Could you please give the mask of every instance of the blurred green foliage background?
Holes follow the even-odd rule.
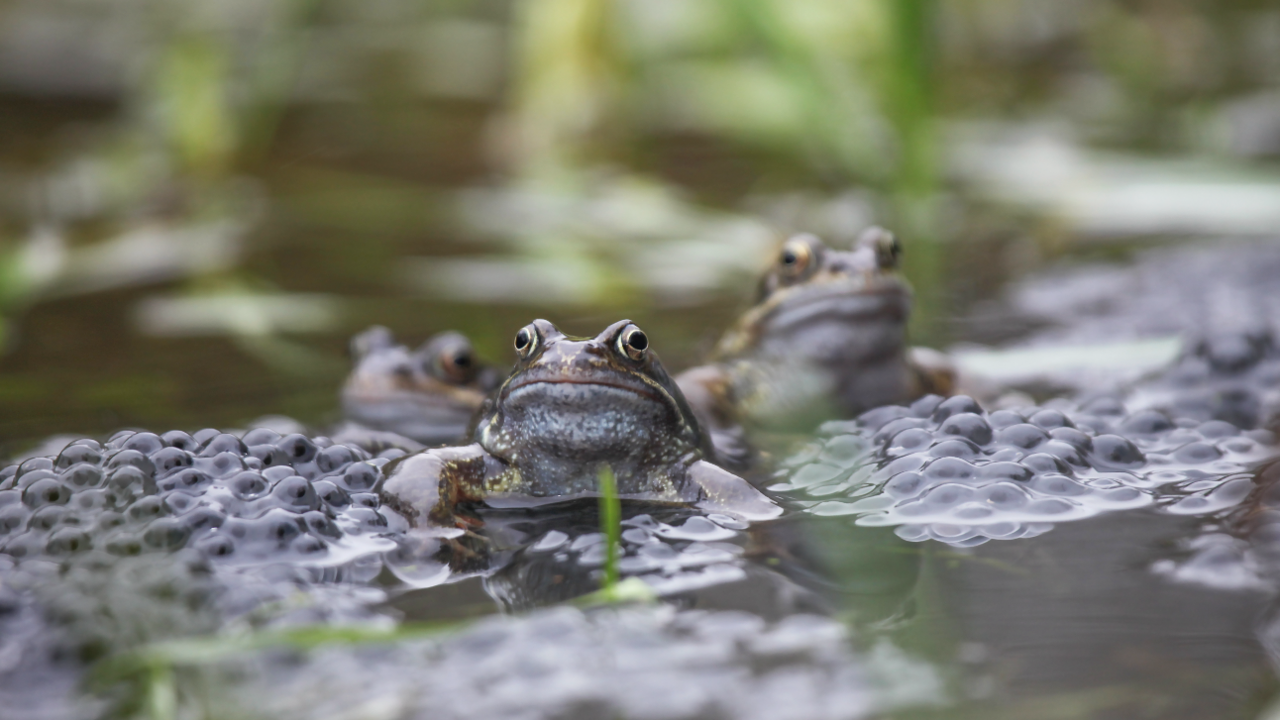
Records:
[[[963,322],[969,308],[998,294],[1002,282],[1061,255],[1109,254],[1137,243],[1192,237],[1258,237],[1280,229],[1280,6],[1261,0],[226,0],[0,0],[0,441],[18,444],[53,433],[237,424],[271,412],[319,423],[333,416],[348,335],[376,321],[413,343],[449,327],[469,333],[486,359],[509,362],[509,334],[533,317],[545,316],[571,331],[590,333],[625,314],[645,326],[669,366],[694,362],[749,297],[744,291],[785,233],[808,229],[839,245],[874,221],[900,234],[918,297],[915,340],[940,347],[957,340],[999,342],[1008,332]]]

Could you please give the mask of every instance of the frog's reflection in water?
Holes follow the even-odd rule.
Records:
[[[877,621],[903,613],[919,575],[919,545],[903,541],[885,528],[857,528],[848,523],[796,514],[773,522],[750,524],[726,516],[649,503],[626,503],[622,514],[618,567],[621,578],[640,578],[656,596],[684,607],[745,610],[769,619],[802,612],[828,615],[849,612],[858,620]],[[531,511],[475,510],[469,529],[434,534],[411,531],[385,559],[388,570],[422,602],[445,586],[478,577],[486,594],[504,611],[524,611],[577,598],[598,590],[603,582],[608,543],[594,501],[577,501]]]

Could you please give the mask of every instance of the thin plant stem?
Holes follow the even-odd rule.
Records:
[[[600,514],[601,530],[606,537],[607,549],[602,588],[606,593],[612,593],[619,581],[618,560],[618,551],[621,531],[620,520],[621,513],[615,477],[611,467],[607,465],[601,468],[599,476],[600,498]]]

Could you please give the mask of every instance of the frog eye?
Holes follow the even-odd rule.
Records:
[[[878,267],[883,270],[893,269],[897,267],[902,253],[902,247],[896,236],[884,230],[876,239],[875,246],[876,258]]]
[[[532,355],[537,348],[540,336],[535,326],[531,324],[521,329],[515,336],[514,345],[518,355],[522,359],[526,359]]]
[[[617,341],[619,351],[635,361],[640,361],[645,358],[649,344],[646,334],[635,325],[628,325],[619,333]]]
[[[475,373],[475,363],[471,347],[467,344],[460,344],[453,347],[447,348],[438,356],[437,363],[444,376],[455,382],[462,383],[470,381]]]
[[[798,277],[808,269],[812,261],[813,252],[808,242],[797,238],[785,243],[779,255],[778,262],[781,273],[788,277]]]

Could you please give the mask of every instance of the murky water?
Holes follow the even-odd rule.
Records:
[[[0,484],[0,714],[7,718],[95,717],[105,710],[162,718],[171,705],[219,716],[325,718],[732,718],[1272,718],[1276,710],[1275,538],[1259,468],[1277,453],[1266,431],[1235,432],[1214,417],[1263,426],[1276,408],[1277,363],[1226,342],[1115,408],[1098,399],[1173,361],[1162,345],[1143,363],[1127,342],[1164,341],[1190,327],[1240,337],[1275,318],[1276,254],[1270,242],[1138,251],[1138,261],[1026,276],[1053,253],[1027,242],[918,247],[938,268],[915,278],[924,296],[916,341],[1010,343],[1039,354],[1016,356],[1017,374],[985,355],[964,366],[990,374],[981,404],[936,417],[936,404],[833,427],[784,451],[783,471],[765,481],[789,508],[783,519],[756,525],[667,508],[627,506],[622,528],[622,576],[642,582],[631,604],[599,603],[605,540],[594,504],[486,513],[484,529],[464,538],[414,538],[359,474],[382,462],[313,446],[287,471],[262,471],[251,449],[303,439],[193,435],[187,456],[156,446],[87,451]],[[183,305],[206,291],[198,279],[131,282],[90,294],[54,293],[21,315],[0,366],[0,440],[15,452],[56,433],[105,437],[125,426],[156,430],[242,427],[258,416],[284,413],[320,430],[335,419],[349,335],[376,321],[411,342],[448,327],[466,331],[486,359],[508,363],[511,331],[541,315],[570,331],[592,331],[625,315],[643,325],[672,369],[694,364],[741,306],[753,268],[765,261],[758,226],[709,211],[692,213],[660,192],[604,182],[590,202],[444,188],[480,182],[472,116],[456,107],[421,158],[380,157],[405,183],[359,177],[360,168],[308,160],[326,149],[299,132],[250,192],[265,208],[217,290],[280,292],[308,307],[253,305],[279,327],[258,334],[235,328],[227,305]],[[571,253],[530,241],[534,254],[492,240],[519,230],[547,237],[580,220],[607,240]],[[38,137],[44,117],[98,119],[104,108],[50,105],[4,115]],[[661,215],[689,235],[674,261],[647,244],[650,218]],[[198,502],[219,502],[235,547],[211,540],[207,518],[186,511]],[[1215,361],[1237,357],[1247,367],[1189,394]],[[1185,400],[1181,424],[1139,410]],[[111,661],[139,649],[156,651],[144,669]],[[191,634],[210,643],[165,651],[164,641]],[[701,190],[718,196],[740,179],[718,177]],[[139,556],[112,561],[93,551],[112,545]],[[123,525],[94,526],[109,504]],[[1030,257],[998,268],[985,255]],[[81,684],[93,661],[105,684]],[[301,130],[337,119],[295,117]],[[352,628],[352,636],[286,633]],[[261,645],[237,646],[250,631]]]
[[[1033,451],[1019,465],[1011,448],[976,468],[1021,469],[1029,479],[958,475],[949,421],[900,428],[897,435],[931,429],[923,450],[905,450],[877,422],[902,412],[876,412],[793,458],[775,490],[791,508],[783,519],[751,525],[727,516],[629,504],[622,520],[619,570],[630,584],[632,604],[580,604],[601,584],[606,542],[594,504],[483,511],[472,532],[422,535],[370,493],[386,460],[256,429],[240,439],[217,432],[119,435],[103,446],[87,441],[3,471],[0,498],[5,565],[4,654],[14,660],[1,687],[18,717],[58,717],[133,702],[122,685],[86,705],[76,699],[77,658],[97,659],[109,678],[130,672],[119,651],[152,652],[172,676],[142,675],[144,694],[177,691],[186,702],[275,717],[611,717],[969,717],[1256,717],[1277,687],[1270,663],[1269,469],[1258,487],[1223,500],[1214,494],[1255,472],[1196,454],[1163,460],[1158,441],[1135,436],[1160,478],[1137,471],[1108,478],[1141,502],[1111,503],[1104,495],[1064,491],[1066,460],[1042,468]],[[892,489],[937,475],[934,464],[948,471],[931,492],[1015,483],[1028,497],[1015,509],[953,496],[942,519],[924,527]],[[839,459],[863,477],[846,488],[803,487],[828,499],[786,501],[805,468]],[[901,517],[829,512],[833,497],[850,497],[868,509],[899,503]],[[1253,547],[1254,561],[1196,542],[1223,532]],[[964,512],[970,506],[1022,516],[1053,498],[1060,506],[1032,514],[1033,532],[1018,532],[1019,520]],[[1199,432],[1156,429],[1166,443],[1184,431],[1183,448],[1212,447]],[[165,650],[164,638],[213,632],[206,644]],[[1092,452],[1131,465],[1139,449],[1111,453],[1098,435]],[[306,637],[327,625],[361,628],[355,636]],[[927,403],[934,412],[972,404],[961,398]],[[259,627],[261,646],[240,644],[248,627]],[[1098,416],[1067,411],[1053,417],[1087,423]],[[922,472],[892,466],[922,455]],[[1131,427],[1151,415],[1143,410],[1117,425]]]
[[[1136,511],[1061,527],[1039,538],[1013,543],[994,543],[963,559],[941,560],[936,578],[940,617],[953,624],[957,641],[977,643],[956,650],[980,658],[981,676],[972,686],[978,706],[998,708],[1011,716],[1058,703],[1066,714],[1087,717],[1254,717],[1276,684],[1256,633],[1257,618],[1269,602],[1263,593],[1237,593],[1171,581],[1152,575],[1151,566],[1172,541],[1196,530],[1195,523]]]

